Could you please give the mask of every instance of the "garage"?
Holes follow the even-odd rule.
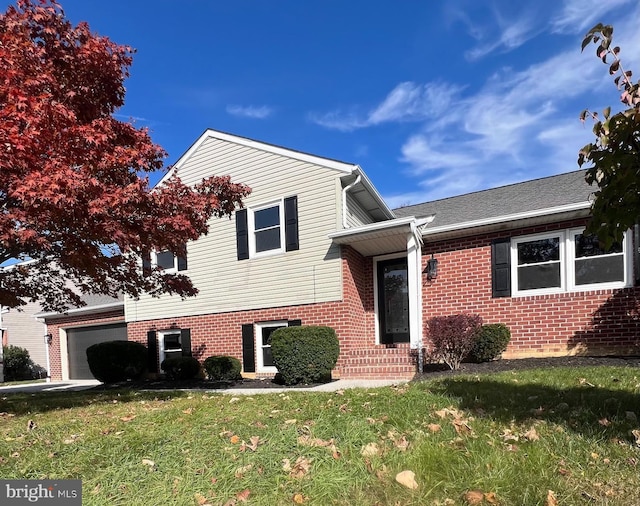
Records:
[[[69,373],[69,379],[77,380],[94,378],[89,368],[86,356],[86,351],[89,346],[102,342],[118,340],[127,340],[127,331],[126,324],[122,323],[116,324],[102,325],[86,327],[72,328],[66,330]]]

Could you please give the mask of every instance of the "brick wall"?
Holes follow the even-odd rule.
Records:
[[[480,314],[486,323],[504,323],[511,329],[512,339],[504,357],[548,356],[572,354],[601,354],[638,352],[637,344],[640,327],[638,315],[639,290],[635,288],[616,290],[599,290],[519,297],[492,298],[491,281],[491,240],[519,235],[526,235],[583,226],[584,220],[547,226],[533,227],[513,233],[506,232],[470,237],[464,239],[424,244],[423,265],[433,253],[439,262],[437,279],[423,281],[423,322],[431,317],[462,313]]]
[[[60,329],[64,329],[102,324],[115,323],[124,323],[124,308],[119,309],[97,315],[73,315],[55,319],[47,322],[47,332],[52,335],[52,342],[49,347],[50,367],[50,375],[52,380],[62,380],[62,373],[60,341]]]

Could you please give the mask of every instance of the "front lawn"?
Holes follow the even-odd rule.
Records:
[[[328,393],[291,392],[248,397],[204,393],[116,391],[4,395],[0,400],[0,476],[5,479],[82,479],[84,505],[278,505],[282,504],[345,505],[429,505],[478,504],[533,505],[632,504],[640,495],[640,369],[633,366],[543,369],[481,376],[459,376],[389,388]],[[396,476],[403,471],[415,472],[415,482],[397,483]]]

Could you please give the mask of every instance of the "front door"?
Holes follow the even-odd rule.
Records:
[[[381,344],[389,344],[405,342],[409,342],[410,336],[408,273],[407,257],[394,259],[377,262],[378,313]]]

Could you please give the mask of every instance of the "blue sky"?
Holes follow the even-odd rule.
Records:
[[[578,169],[577,150],[592,139],[591,124],[582,125],[578,118],[582,109],[619,108],[618,94],[605,66],[594,56],[595,46],[579,51],[584,33],[597,22],[615,25],[614,40],[622,49],[623,65],[640,73],[640,6],[639,0],[540,0],[536,1],[424,0],[383,1],[375,0],[272,1],[142,0],[60,0],[65,13],[74,22],[87,21],[93,31],[137,49],[127,86],[126,104],[117,114],[122,119],[135,118],[136,125],[149,127],[153,139],[169,152],[168,164],[175,162],[207,127],[319,155],[361,165],[392,208]]]

